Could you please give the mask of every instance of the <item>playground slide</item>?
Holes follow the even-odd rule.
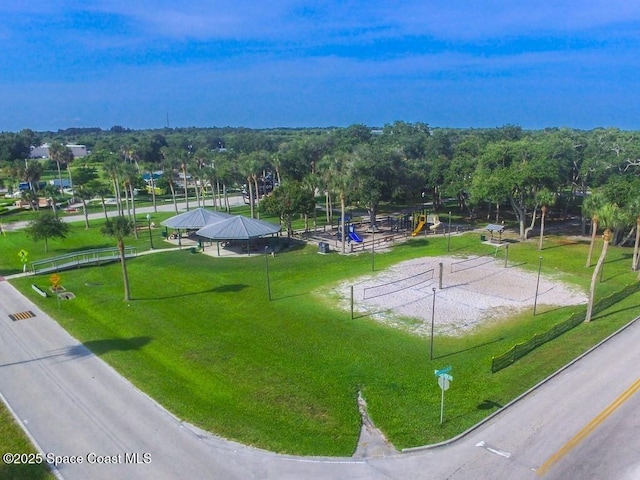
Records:
[[[350,231],[348,235],[351,240],[357,243],[361,243],[363,242],[362,238],[358,236],[358,234],[354,231]]]
[[[439,221],[433,225],[432,225],[428,228],[432,231],[435,231],[439,226],[442,223]]]
[[[426,221],[421,220],[418,224],[415,229],[412,233],[412,236],[416,236],[422,229],[426,223]]]

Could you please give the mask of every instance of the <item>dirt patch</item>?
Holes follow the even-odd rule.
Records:
[[[423,258],[400,263],[389,269],[339,285],[333,291],[340,299],[339,303],[342,308],[350,309],[350,286],[354,291],[354,316],[368,315],[378,321],[425,336],[430,335],[432,310],[434,310],[435,333],[442,335],[460,335],[482,324],[504,318],[516,312],[533,308],[536,295],[536,284],[538,292],[537,301],[538,308],[584,304],[588,301],[586,294],[575,287],[564,284],[556,279],[541,274],[538,285],[536,273],[525,271],[515,266],[505,267],[504,260],[496,260],[491,256],[447,257]],[[442,263],[442,289],[439,288],[440,263]]]

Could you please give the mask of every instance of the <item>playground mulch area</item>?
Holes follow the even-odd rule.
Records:
[[[546,275],[541,275],[539,282],[537,272],[530,272],[511,265],[505,267],[504,260],[496,259],[492,256],[479,256],[459,257],[444,256],[424,258],[403,262],[385,270],[341,284],[334,290],[340,297],[340,306],[350,310],[350,287],[353,285],[354,317],[369,316],[378,321],[424,336],[430,335],[432,312],[434,312],[434,334],[454,336],[461,335],[478,326],[507,317],[511,314],[533,308],[537,289],[537,310],[542,311],[552,306],[562,306],[584,304],[588,301],[586,293]],[[442,289],[439,288],[440,263],[442,263]]]

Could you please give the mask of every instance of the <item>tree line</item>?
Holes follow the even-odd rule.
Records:
[[[224,208],[227,189],[244,185],[254,215],[259,215],[259,209],[254,207],[267,190],[266,182],[313,193],[324,192],[327,212],[333,211],[333,203],[361,205],[367,209],[373,221],[381,203],[386,202],[408,205],[431,202],[435,211],[442,209],[445,199],[455,199],[461,212],[475,219],[481,214],[499,220],[502,210],[508,209],[518,222],[520,238],[526,238],[542,214],[565,213],[580,206],[587,194],[598,193],[602,204],[615,204],[621,217],[612,230],[612,242],[621,243],[633,234],[640,211],[639,198],[640,148],[638,133],[611,128],[586,131],[556,128],[530,131],[511,125],[490,129],[462,129],[430,128],[428,124],[397,121],[377,129],[357,124],[344,128],[273,129],[221,128],[185,128],[135,131],[118,126],[106,131],[98,129],[69,129],[56,132],[34,132],[0,133],[0,175],[5,186],[15,185],[18,180],[38,183],[42,162],[26,160],[30,146],[46,141],[54,146],[51,159],[61,180],[61,168],[69,170],[78,188],[74,195],[84,197],[115,195],[119,206],[133,200],[133,189],[142,186],[139,176],[161,170],[173,174],[160,177],[150,191],[155,197],[156,187],[170,193],[175,201],[182,195],[187,203],[195,195],[197,205],[204,201],[198,197],[207,189],[215,207]],[[81,160],[70,158],[63,148],[55,147],[68,143],[84,143],[92,153]],[[593,204],[586,202],[585,220],[593,219]],[[99,175],[89,171],[97,165]]]

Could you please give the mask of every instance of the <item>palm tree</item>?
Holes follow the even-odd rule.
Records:
[[[181,167],[183,178],[184,194],[185,196],[186,210],[189,211],[188,188],[188,181],[187,177],[188,173],[187,169],[188,167],[189,151],[187,154],[183,153],[179,154]]]
[[[586,263],[586,267],[590,267],[591,265],[592,254],[598,227],[599,219],[598,213],[604,204],[604,198],[599,192],[595,192],[590,195],[585,197],[582,205],[583,215],[591,217],[592,228],[591,233],[591,240]]]
[[[174,170],[177,166],[177,162],[173,159],[172,154],[170,150],[163,147],[161,150],[164,159],[162,163],[163,174],[161,178],[161,183],[165,182],[168,186],[171,193],[175,212],[177,216],[179,212],[178,209],[175,187],[174,174]]]
[[[133,164],[127,164],[122,166],[122,176],[125,190],[131,198],[132,215],[133,216],[129,215],[130,220],[135,224],[136,218],[135,195],[134,189],[134,185],[138,177],[138,172],[136,168]],[[134,235],[137,240],[138,238],[138,233],[137,228],[134,228]]]
[[[627,210],[628,214],[631,218],[635,217],[636,224],[635,229],[635,238],[633,255],[632,260],[632,270],[634,271],[638,270],[639,251],[640,241],[640,198],[634,197],[627,206]]]
[[[325,166],[325,173],[328,185],[327,192],[332,191],[337,192],[340,200],[341,214],[340,224],[341,246],[341,252],[344,254],[346,250],[346,220],[345,222],[347,193],[352,179],[350,170],[351,166],[349,157],[345,154],[334,157],[325,157],[321,165]]]
[[[56,200],[55,196],[59,193],[57,188],[54,185],[48,184],[41,190],[49,201],[52,211],[54,217],[57,217]]]
[[[611,240],[611,228],[615,228],[620,225],[621,219],[621,212],[618,206],[610,203],[605,203],[597,212],[598,220],[601,225],[605,227],[603,235],[603,247],[599,258],[597,262],[592,276],[589,294],[588,304],[585,322],[589,322],[592,316],[596,283],[602,267],[605,261],[608,250],[609,243]]]
[[[111,220],[107,220],[107,221],[102,229],[102,233],[116,238],[122,270],[124,289],[124,301],[130,301],[130,293],[129,282],[126,265],[124,238],[132,233],[135,228],[134,224],[130,220],[123,216],[119,216]]]
[[[37,193],[33,190],[26,190],[22,191],[21,196],[23,201],[28,202],[29,205],[32,210],[39,210],[39,201]]]
[[[88,215],[87,200],[93,199],[93,192],[88,185],[83,185],[78,188],[77,194],[82,202],[83,207],[83,211],[85,222],[85,229],[90,229]]]
[[[61,175],[61,171],[60,164],[62,160],[62,152],[64,145],[60,143],[54,142],[49,145],[49,158],[57,163],[57,167],[59,183],[59,191],[62,192],[63,188]]]
[[[255,218],[255,205],[258,192],[257,181],[253,181],[257,179],[257,173],[260,169],[260,166],[254,155],[250,154],[251,155],[244,155],[240,157],[240,163],[242,171],[246,179],[248,189],[251,218]],[[254,188],[254,182],[255,184],[255,191]]]
[[[108,220],[108,216],[106,206],[105,198],[111,191],[110,186],[106,185],[97,179],[95,179],[88,182],[85,186],[96,196],[100,197],[102,207],[105,220]]]
[[[30,189],[35,192],[40,179],[43,172],[43,168],[41,163],[37,161],[29,161],[26,165],[23,174],[22,179],[30,184]]]
[[[538,192],[537,196],[537,200],[541,207],[541,223],[539,243],[538,250],[542,250],[543,245],[545,222],[548,206],[553,204],[555,201],[555,197],[553,193],[546,189],[543,189]]]
[[[103,169],[105,173],[111,181],[113,186],[113,190],[116,201],[119,216],[120,215],[124,215],[124,211],[122,205],[122,200],[120,188],[120,177],[121,171],[120,164],[115,158],[111,158],[103,163]]]
[[[144,170],[148,172],[150,176],[149,181],[150,179],[151,192],[152,198],[152,202],[154,210],[157,214],[156,188],[154,175],[154,171],[153,164],[148,163],[144,165]]]

